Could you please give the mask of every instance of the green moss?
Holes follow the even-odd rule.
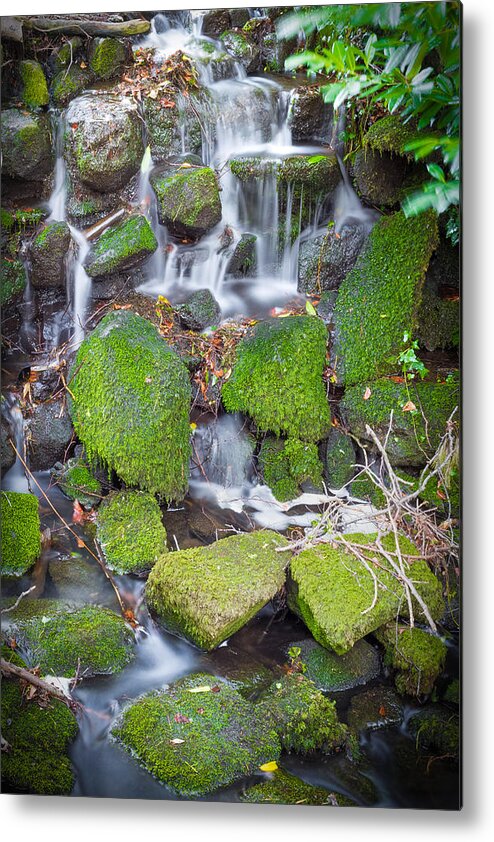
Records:
[[[32,494],[9,491],[2,491],[0,496],[1,518],[1,570],[3,575],[21,576],[32,566],[39,556],[41,550],[40,523],[38,511],[38,499]]]
[[[9,636],[14,636],[22,653],[32,667],[39,665],[42,673],[70,677],[78,673],[86,676],[117,673],[132,659],[134,635],[122,618],[106,608],[90,605],[75,607],[48,599],[30,600],[25,599],[15,610],[7,615],[6,626]]]
[[[20,62],[19,67],[20,75],[22,82],[22,91],[21,95],[24,103],[29,107],[35,108],[47,105],[49,101],[49,95],[45,76],[41,66],[37,61],[27,60]]]
[[[262,696],[257,706],[261,716],[272,717],[283,747],[286,751],[305,754],[315,751],[331,752],[339,748],[346,742],[347,727],[339,722],[335,707],[335,702],[328,699],[319,691],[311,681],[301,674],[285,675],[274,683]]]
[[[330,487],[335,490],[340,489],[346,485],[351,479],[355,472],[356,455],[354,446],[350,437],[337,428],[332,427],[325,446],[326,454],[325,459],[326,477]]]
[[[368,475],[363,473],[351,482],[349,490],[351,496],[363,500],[370,502],[375,508],[380,509],[387,508],[386,499],[385,495],[376,485]]]
[[[455,705],[460,705],[460,685],[459,680],[455,679],[449,683],[443,696],[443,701]]]
[[[295,188],[295,196],[299,195],[303,190],[318,194],[326,194],[335,189],[341,178],[338,162],[335,155],[300,155],[286,158],[282,161],[277,173],[278,181],[282,184],[292,184]]]
[[[409,729],[415,737],[418,748],[429,753],[431,750],[442,758],[446,758],[457,761],[460,749],[460,725],[459,718],[446,709],[438,706],[432,706],[416,713],[409,719]]]
[[[64,494],[73,500],[78,500],[84,506],[92,507],[97,504],[101,498],[102,492],[101,484],[93,475],[85,462],[77,458],[69,460],[65,467],[64,471],[58,479],[60,487]]]
[[[146,217],[142,215],[132,215],[117,225],[106,230],[95,242],[86,262],[86,272],[92,278],[97,278],[128,270],[148,257],[158,248],[158,242]]]
[[[271,530],[230,536],[207,546],[187,549],[163,555],[154,566],[149,576],[146,591],[146,598],[149,606],[167,628],[187,638],[201,648],[209,650],[213,649],[247,623],[283,586],[286,558],[283,553],[276,552],[276,547],[286,545],[286,539]]]
[[[45,795],[68,795],[72,790],[74,779],[69,759],[65,753],[70,742],[75,738],[78,728],[76,719],[64,703],[51,699],[46,706],[40,707],[36,699],[26,701],[17,681],[5,679],[2,683],[2,736],[10,746],[10,750],[2,753],[2,784],[16,791]]]
[[[0,208],[0,224],[2,232],[10,232],[14,226],[14,217],[12,213],[3,208]]]
[[[288,649],[287,654],[293,646],[300,649],[299,658],[305,666],[305,675],[312,681],[318,689],[327,692],[333,692],[345,690],[366,683],[377,676],[380,671],[380,659],[376,649],[363,640],[359,640],[345,655],[339,655],[321,646],[313,640],[307,639],[292,644]]]
[[[250,58],[252,55],[252,46],[247,39],[241,32],[237,32],[233,30],[227,30],[221,34],[221,39],[229,53],[239,60],[243,58]]]
[[[89,65],[95,76],[99,79],[108,79],[118,75],[122,66],[125,62],[126,54],[124,43],[115,38],[94,38],[91,43]]]
[[[356,557],[342,547],[334,547],[324,544],[303,551],[291,560],[288,587],[288,603],[290,608],[299,615],[319,643],[341,655],[350,650],[356,641],[379,628],[382,624],[406,612],[406,601],[403,587],[391,573],[389,563],[374,544],[373,536],[356,534],[345,538],[353,543],[371,545],[365,554],[377,558],[380,566],[375,570],[382,587],[378,588],[375,604],[371,607],[375,596],[374,581],[370,573]],[[425,561],[419,558],[419,552],[407,538],[400,536],[400,551],[408,556],[409,575],[435,619],[439,619],[444,611],[441,584],[430,571]],[[394,535],[387,535],[381,540],[385,551],[395,552],[396,547]],[[415,619],[423,619],[423,615],[418,605],[414,605]]]
[[[299,485],[308,480],[320,487],[322,479],[322,464],[319,459],[317,445],[296,439],[289,439],[284,442],[276,439],[266,438],[263,442],[259,455],[259,463],[265,482],[271,489],[278,500],[283,501],[291,499],[299,493]],[[288,490],[290,496],[285,496]]]
[[[107,315],[81,345],[72,371],[70,387],[73,396],[70,407],[74,425],[90,460],[97,458],[116,471],[126,484],[139,486],[168,500],[181,499],[188,485],[189,461],[191,451],[189,419],[190,388],[187,370],[179,358],[167,345],[150,322],[129,311],[121,310]]]
[[[6,175],[14,179],[18,178],[24,181],[40,181],[51,172],[53,165],[53,151],[51,143],[50,125],[45,115],[29,114],[23,110],[12,108],[2,110],[1,137],[3,157],[3,170]]]
[[[152,774],[181,794],[190,797],[204,795],[232,783],[237,779],[253,773],[264,763],[278,759],[281,749],[279,741],[268,720],[258,714],[258,708],[247,701],[224,681],[207,674],[197,673],[175,682],[168,690],[147,694],[124,711],[120,721],[113,729],[113,733],[139,760]],[[192,692],[198,688],[210,688],[197,692]]]
[[[335,337],[331,352],[333,366],[340,381],[346,384],[354,384],[396,371],[396,360],[402,349],[403,337],[406,332],[411,336],[414,332],[424,279],[430,258],[438,242],[437,221],[434,212],[426,212],[408,219],[400,212],[388,217],[384,217],[375,225],[355,265],[340,286],[334,312]]]
[[[65,222],[53,222],[45,225],[42,229],[35,237],[32,245],[34,249],[44,251],[50,251],[54,248],[56,248],[60,240],[66,239],[67,225]]]
[[[60,72],[53,78],[50,88],[51,93],[54,103],[59,106],[65,106],[71,100],[88,88],[93,78],[92,74],[88,70],[77,65],[72,65],[67,69]]]
[[[222,387],[222,400],[228,411],[242,411],[252,417],[260,430],[286,434],[291,438],[317,442],[330,428],[330,412],[322,379],[322,375],[325,364],[327,332],[323,322],[315,316],[290,316],[285,318],[272,318],[257,324],[250,335],[239,343],[236,350],[236,359],[230,379]]]
[[[56,52],[55,59],[55,68],[56,72],[66,68],[72,64],[75,56],[81,49],[83,45],[82,37],[74,36],[60,46]]]
[[[400,693],[418,697],[430,694],[438,677],[444,666],[447,651],[445,643],[440,638],[417,627],[409,628],[397,628],[395,624],[390,624],[379,631],[378,637],[386,647],[386,660],[394,669],[398,670],[395,680],[397,689]]]
[[[167,552],[166,531],[162,524],[160,508],[151,494],[134,491],[124,491],[109,495],[103,502],[98,511],[97,536],[110,569],[120,574],[131,573],[139,574],[150,569],[157,560],[160,555]]]
[[[214,171],[207,166],[197,168],[187,168],[182,174],[179,170],[176,174],[167,177],[159,176],[152,179],[152,185],[157,197],[160,220],[163,224],[167,225],[174,234],[195,237],[201,236],[221,221],[222,212],[217,180]]]
[[[415,140],[419,136],[415,129],[411,126],[402,122],[400,118],[395,115],[390,114],[374,123],[369,129],[364,137],[364,145],[367,146],[380,153],[387,152],[398,155],[403,155],[412,160],[414,157],[413,152],[405,152],[404,146],[409,142]]]
[[[251,786],[241,796],[241,801],[247,803],[276,804],[318,806],[349,806],[355,803],[338,793],[329,792],[321,787],[313,786],[282,770],[278,769],[264,780]]]
[[[449,348],[457,348],[459,344],[460,322],[460,305],[458,300],[443,300],[431,290],[424,289],[418,315],[418,323],[416,335],[421,347],[430,351],[441,350]]]
[[[1,277],[0,300],[1,306],[5,306],[21,296],[24,291],[26,284],[25,270],[23,264],[18,260],[12,260],[2,257],[1,260]]]
[[[229,161],[230,170],[241,182],[246,182],[252,179],[257,179],[262,178],[266,175],[276,172],[280,162],[272,159],[263,159],[259,157],[242,157],[240,158],[234,158]]]

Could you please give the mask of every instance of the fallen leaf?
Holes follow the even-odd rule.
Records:
[[[386,710],[384,706],[382,704],[379,709],[379,715],[381,716],[385,716],[386,714]]]
[[[317,316],[317,312],[312,303],[308,300],[307,300],[305,305],[307,314],[313,316]]]
[[[220,687],[216,685],[215,686],[211,688],[211,692],[215,693],[219,693],[220,691]]]
[[[78,536],[76,540],[78,548],[82,548],[85,546],[85,542],[79,537]]]
[[[178,738],[174,738],[169,741],[171,745],[177,745],[185,743],[185,740],[183,739]]]
[[[389,378],[392,382],[399,383],[404,383],[405,381],[404,377],[398,375],[394,375]]]
[[[279,768],[276,761],[271,761],[264,764],[259,767],[261,771],[268,772],[273,772],[277,770]]]
[[[402,409],[403,412],[407,412],[416,411],[417,408],[413,402],[409,400],[405,404]]]
[[[188,692],[193,693],[200,693],[211,692],[212,688],[208,685],[203,685],[195,687],[191,688],[188,688]]]
[[[83,523],[85,518],[85,514],[83,509],[80,503],[76,500],[73,505],[73,509],[72,520],[75,523]]]
[[[363,397],[363,400],[368,400],[370,397],[372,393],[370,388],[368,386],[365,390]]]
[[[174,717],[174,721],[178,723],[182,723],[187,724],[185,723],[190,723],[190,719],[185,715],[180,713],[176,713]]]

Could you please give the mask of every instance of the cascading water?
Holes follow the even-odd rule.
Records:
[[[7,394],[5,401],[5,409],[3,410],[7,422],[12,432],[12,440],[15,445],[16,451],[15,462],[9,470],[2,478],[2,488],[7,491],[26,492],[30,490],[24,467],[20,457],[25,461],[26,457],[24,423],[24,419],[20,408],[17,401],[12,394]]]

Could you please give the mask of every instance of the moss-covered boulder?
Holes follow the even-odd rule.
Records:
[[[80,63],[85,58],[84,49],[84,42],[82,38],[78,36],[72,36],[56,48],[51,58],[54,72],[57,73],[63,70],[66,70],[75,63]]]
[[[459,717],[446,708],[436,705],[428,706],[412,715],[408,722],[409,730],[415,738],[417,746],[423,751],[432,752],[444,759],[457,760],[460,752],[460,726]]]
[[[54,158],[49,120],[45,115],[33,114],[28,114],[18,109],[12,108],[3,110],[1,122],[1,141],[3,157],[3,171],[4,175],[14,179],[31,182],[41,181],[51,173],[54,163]]]
[[[209,674],[196,673],[173,683],[167,690],[154,692],[142,697],[125,710],[120,720],[113,728],[113,735],[156,777],[182,795],[190,797],[205,795],[257,771],[264,763],[278,760],[281,750],[280,742],[269,719],[259,716],[258,708],[247,701],[228,683]]]
[[[210,289],[207,288],[194,291],[182,304],[177,306],[176,310],[179,316],[181,322],[188,330],[201,331],[218,323],[221,315],[221,309]]]
[[[375,225],[353,268],[340,286],[333,316],[335,327],[335,333],[331,351],[332,364],[340,381],[348,385],[357,383],[396,371],[398,357],[403,347],[404,333],[413,336],[426,270],[438,240],[436,215],[431,211],[406,219],[402,211],[382,219]]]
[[[414,154],[405,150],[406,144],[417,139],[418,135],[417,131],[409,123],[405,123],[396,115],[389,114],[374,123],[367,131],[364,137],[364,145],[374,151],[382,153],[389,153],[394,155],[407,157],[409,160],[413,160]]]
[[[45,225],[32,241],[30,247],[30,278],[34,288],[59,287],[65,288],[66,274],[66,261],[72,239],[69,227],[66,222],[53,222]]]
[[[252,417],[259,429],[307,441],[316,441],[324,437],[330,427],[330,412],[322,377],[325,364],[327,332],[323,322],[315,316],[290,316],[285,318],[271,318],[257,324],[249,336],[240,342],[236,350],[236,359],[230,379],[222,387],[222,400],[228,411],[241,411]]]
[[[70,761],[66,753],[78,730],[77,719],[64,703],[54,699],[41,706],[36,698],[28,699],[17,681],[4,679],[2,683],[2,698],[1,715],[2,737],[10,747],[8,751],[2,751],[2,787],[18,792],[43,795],[69,795],[73,787],[74,777]]]
[[[33,494],[10,491],[2,491],[0,495],[1,517],[1,571],[3,575],[21,576],[32,566],[39,556],[41,550],[40,521],[38,510],[38,498]]]
[[[117,225],[109,228],[95,241],[85,262],[86,271],[89,276],[96,279],[127,271],[141,263],[155,252],[158,246],[158,242],[146,217],[139,214],[133,214]]]
[[[50,91],[54,103],[59,107],[64,107],[73,99],[81,94],[85,89],[89,88],[93,78],[92,73],[86,68],[81,68],[78,64],[74,64],[55,75],[51,82]]]
[[[352,439],[341,430],[335,427],[332,427],[328,437],[324,444],[325,457],[324,458],[326,479],[330,487],[335,490],[341,489],[344,486],[351,480],[355,472],[356,457],[355,448]]]
[[[386,660],[388,664],[398,671],[395,677],[395,682],[398,692],[419,698],[432,692],[434,685],[444,666],[447,652],[446,645],[442,639],[419,628],[398,627],[394,624],[390,624],[379,630],[378,638],[386,646]]]
[[[362,442],[371,441],[366,429],[367,424],[373,429],[381,442],[387,441],[387,453],[393,466],[423,466],[436,449],[446,429],[446,423],[454,409],[459,403],[459,384],[456,378],[441,382],[412,382],[407,385],[384,378],[372,382],[356,385],[346,389],[340,407],[347,428]],[[387,437],[392,411],[393,419],[391,434]],[[410,400],[415,408],[410,408]]]
[[[231,256],[228,261],[225,272],[225,276],[230,276],[236,278],[252,277],[255,273],[257,266],[256,244],[257,238],[254,234],[244,233],[235,247]]]
[[[305,442],[292,438],[285,441],[268,436],[262,443],[258,458],[258,463],[265,482],[271,489],[275,497],[281,501],[291,500],[299,494],[301,484],[308,481],[318,487],[322,487],[322,475],[323,467],[318,454],[317,446],[309,442]]]
[[[355,263],[366,238],[366,233],[363,226],[345,226],[341,232],[337,234],[333,226],[324,236],[318,236],[301,242],[299,250],[298,283],[298,291],[313,294],[320,293],[324,291],[337,289]]]
[[[21,261],[14,259],[14,260],[2,257],[1,264],[0,305],[3,307],[9,304],[12,304],[20,300],[25,289],[26,285],[26,274],[24,266]]]
[[[110,569],[121,574],[128,573],[141,574],[149,570],[161,555],[167,552],[166,531],[162,524],[160,509],[154,497],[149,493],[134,491],[114,492],[105,499],[98,510],[97,537],[100,543]]]
[[[271,530],[235,535],[220,540],[209,546],[188,549],[166,554],[159,559],[150,573],[146,589],[146,599],[151,610],[168,629],[185,637],[201,648],[211,650],[244,626],[283,586],[286,556],[275,548],[286,546],[286,539]]]
[[[68,128],[66,134],[65,155],[70,168],[82,183],[96,191],[104,193],[117,190],[127,185],[130,178],[138,171],[144,152],[141,123],[135,102],[115,95],[100,93],[95,93],[83,95],[72,100],[66,112],[66,121]]]
[[[325,697],[308,678],[301,674],[285,675],[274,682],[262,696],[257,705],[260,717],[272,718],[284,749],[290,752],[307,754],[317,750],[329,753],[342,747],[345,743],[347,732],[346,726],[339,722],[334,702]]]
[[[421,347],[431,351],[458,348],[460,335],[460,304],[459,297],[447,298],[442,298],[426,285],[423,291],[422,299],[418,314],[418,321],[416,335]]]
[[[339,793],[331,792],[320,787],[311,785],[292,775],[278,768],[274,773],[267,774],[265,779],[249,787],[240,797],[242,802],[250,803],[319,806],[350,806],[355,803]]]
[[[348,726],[356,732],[368,730],[373,730],[394,725],[398,725],[402,722],[404,714],[403,705],[393,689],[385,685],[379,685],[353,696],[350,705],[348,713]]]
[[[378,580],[377,593],[372,575],[356,557],[344,548],[322,544],[302,552],[291,560],[288,587],[288,605],[305,623],[318,643],[341,655],[350,650],[355,642],[406,610],[403,587],[392,574],[390,564],[374,544],[372,536],[357,534],[345,537],[350,543],[367,545],[366,555],[377,559],[379,566],[374,569]],[[418,549],[407,539],[400,536],[400,550],[409,565],[409,574],[433,617],[439,619],[444,609],[441,584],[430,571],[426,562],[420,559]],[[395,535],[387,535],[381,541],[386,552],[396,552]],[[424,618],[419,605],[414,605],[416,619]]]
[[[101,484],[98,479],[94,476],[84,459],[76,457],[70,459],[64,464],[60,463],[56,463],[51,472],[53,478],[57,483],[63,492],[69,499],[76,500],[84,507],[90,509],[97,505],[100,501],[102,496],[102,489]]]
[[[189,420],[190,388],[187,370],[179,358],[167,345],[150,322],[130,311],[120,310],[107,315],[81,345],[76,357],[71,380],[71,412],[75,428],[90,460],[98,459],[116,472],[129,485],[135,485],[170,500],[180,500],[187,489],[190,452],[190,435]]]
[[[114,38],[102,38],[94,38],[90,41],[88,59],[89,57],[89,66],[96,78],[105,80],[113,78],[119,74],[126,60],[126,50],[124,42]]]
[[[303,190],[313,196],[330,194],[338,185],[341,178],[340,170],[336,155],[298,155],[283,159],[277,173],[279,182],[283,185],[292,185],[295,197],[300,196]]]
[[[368,149],[359,149],[355,156],[352,169],[355,185],[358,193],[367,203],[381,207],[392,207],[398,204],[404,195],[407,177],[410,167],[405,158],[393,156],[386,153],[382,153]]]
[[[39,666],[42,674],[72,677],[78,672],[81,676],[88,677],[93,675],[110,674],[120,671],[133,659],[134,634],[122,617],[103,607],[92,605],[78,607],[47,599],[24,599],[15,610],[5,615],[4,630],[9,637],[15,637],[20,652],[31,667]]]
[[[221,40],[229,54],[242,65],[247,73],[253,73],[259,69],[260,55],[259,47],[249,37],[247,33],[235,30],[226,30],[221,35]]]
[[[339,655],[321,646],[314,640],[307,639],[292,643],[288,649],[287,654],[294,648],[301,651],[297,658],[305,665],[305,675],[312,681],[318,689],[327,692],[333,692],[345,690],[364,684],[378,676],[381,670],[381,665],[378,651],[364,640],[359,640],[345,655]]]
[[[19,63],[19,73],[21,81],[21,97],[24,104],[29,108],[39,108],[47,105],[49,101],[49,94],[45,74],[39,62],[32,60],[26,60]]]
[[[221,221],[222,212],[218,184],[214,171],[208,167],[191,167],[170,175],[157,175],[152,177],[151,182],[157,198],[159,219],[174,236],[199,239]]]

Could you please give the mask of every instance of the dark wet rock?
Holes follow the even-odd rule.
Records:
[[[315,144],[328,145],[331,137],[333,118],[333,109],[331,104],[324,102],[319,86],[305,86],[297,86],[291,93],[288,118],[288,122],[292,132],[292,141],[296,144]]]
[[[243,233],[232,254],[228,261],[225,272],[225,276],[231,276],[235,278],[251,277],[255,274],[257,262],[256,251],[256,244],[257,238],[254,234]]]
[[[64,107],[73,99],[78,96],[85,90],[90,87],[93,77],[92,73],[86,68],[81,68],[79,64],[73,64],[68,68],[62,70],[53,77],[50,87],[51,95],[55,104],[60,107]]]
[[[188,514],[187,521],[191,533],[202,541],[208,543],[218,539],[218,525],[212,517],[194,507]]]
[[[15,179],[31,182],[41,181],[52,172],[54,159],[49,121],[46,115],[36,114],[28,114],[16,108],[3,110],[1,124],[1,140],[3,155],[3,171],[5,175]]]
[[[319,302],[316,306],[318,316],[327,324],[331,324],[333,313],[335,308],[337,297],[337,291],[335,290],[322,292]]]
[[[299,252],[298,291],[308,293],[319,293],[323,291],[337,289],[348,273],[353,268],[367,236],[365,230],[362,226],[345,226],[340,233],[336,234],[334,228],[328,230],[327,234],[301,242]]]
[[[348,723],[351,728],[356,731],[372,730],[393,725],[399,725],[403,719],[403,705],[396,693],[390,688],[385,685],[379,685],[352,697],[348,715]]]
[[[241,28],[248,22],[249,18],[249,14],[248,9],[244,8],[233,8],[229,10],[230,16],[230,24],[232,28]]]
[[[391,207],[398,204],[403,195],[405,180],[409,170],[409,166],[405,158],[375,151],[368,149],[357,151],[353,164],[353,174],[357,190],[363,199],[373,205]]]
[[[458,348],[460,335],[460,304],[459,297],[455,296],[451,299],[445,298],[443,299],[426,286],[423,291],[417,318],[416,336],[421,347],[431,351]]]
[[[198,239],[220,222],[222,212],[217,180],[214,171],[208,167],[193,167],[169,176],[163,174],[153,175],[151,180],[158,202],[158,212],[161,223],[165,225],[174,236]]]
[[[324,461],[326,478],[330,488],[337,490],[346,485],[352,478],[355,472],[356,457],[355,448],[351,438],[338,428],[333,427],[331,430],[327,439],[323,446],[325,451]]]
[[[219,38],[224,31],[228,29],[232,24],[231,22],[230,11],[226,9],[212,9],[214,10],[207,11],[202,20],[202,34],[214,38]]]
[[[67,258],[72,240],[69,226],[64,222],[53,222],[45,225],[32,241],[29,249],[30,269],[30,279],[34,288],[59,287],[65,288],[66,276]]]
[[[93,244],[85,263],[87,273],[91,278],[96,279],[126,272],[140,264],[153,254],[159,245],[146,216],[138,214],[133,214],[118,224],[107,229]]]
[[[227,50],[244,68],[247,73],[252,73],[259,70],[260,52],[259,47],[251,41],[246,33],[232,30],[229,30],[222,33],[222,41]]]
[[[333,692],[345,690],[364,684],[378,676],[381,670],[381,665],[378,651],[364,640],[359,640],[345,655],[339,655],[321,646],[316,641],[305,639],[291,644],[287,652],[291,649],[301,649],[298,657],[306,667],[305,675],[314,682],[317,688],[325,692]]]
[[[291,804],[311,806],[356,806],[354,801],[340,794],[311,785],[292,775],[278,768],[275,772],[265,779],[248,787],[246,791],[241,794],[241,801],[245,803],[278,804]]]
[[[12,426],[7,418],[2,415],[0,419],[0,446],[1,468],[2,474],[7,472],[12,467],[15,462],[15,453],[8,439],[15,440],[15,435]]]
[[[31,395],[34,401],[39,402],[45,401],[52,397],[63,385],[61,378],[61,373],[67,373],[55,363],[46,365],[34,365],[30,367],[31,382],[30,387]]]
[[[458,759],[460,748],[460,725],[458,716],[445,707],[434,705],[426,708],[412,715],[408,722],[409,729],[416,739],[417,744],[421,750],[430,752],[431,750],[438,755],[453,760]]]
[[[74,433],[68,412],[64,401],[58,399],[53,401],[37,405],[27,422],[29,466],[32,471],[49,469],[58,461],[63,461],[66,452],[72,440]]]
[[[67,558],[52,558],[49,562],[48,569],[50,577],[56,588],[58,598],[62,600],[72,602],[76,604],[84,604],[89,600],[97,601],[100,597],[105,581],[104,575],[96,561],[91,561],[84,558],[79,554],[74,552]]]
[[[189,330],[200,331],[217,324],[220,318],[221,312],[220,306],[209,289],[201,289],[195,291],[186,301],[176,307],[181,323]]]

